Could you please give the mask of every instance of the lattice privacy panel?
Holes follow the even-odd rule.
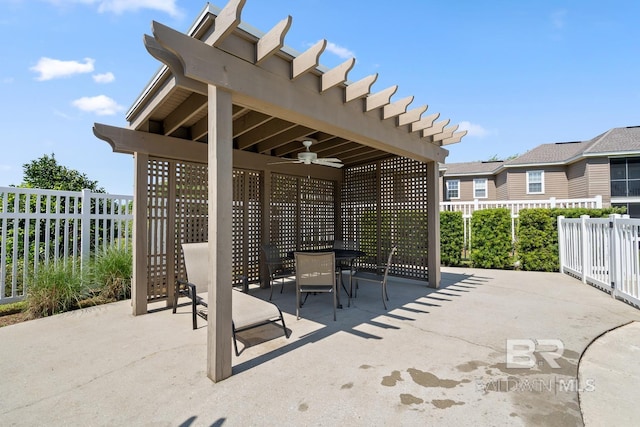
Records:
[[[427,212],[426,191],[427,164],[400,157],[397,157],[371,164],[359,166],[345,170],[345,180],[343,184],[342,209],[343,240],[359,242],[360,249],[371,255],[365,259],[359,260],[360,265],[366,268],[385,263],[392,245],[397,245],[398,251],[394,259],[391,274],[418,279],[427,279]]]
[[[336,182],[310,178],[300,178],[300,235],[299,240],[301,249],[317,249],[331,247],[335,236],[335,217],[336,203],[335,199],[336,189]]]
[[[269,230],[270,241],[276,243],[281,252],[280,254],[283,258],[288,251],[292,251],[298,249],[298,231],[299,227],[298,214],[298,203],[299,179],[296,177],[278,174],[271,174],[271,188],[270,207]]]
[[[378,195],[378,170],[377,163],[373,163],[349,168],[345,170],[342,192],[342,238],[346,246],[350,245],[367,253],[367,257],[358,260],[360,266],[375,267],[378,263],[379,246],[378,231],[379,204]]]
[[[270,237],[270,241],[277,244],[283,257],[290,251],[301,249],[313,249],[330,247],[335,237],[336,183],[333,181],[276,174],[271,174]]]
[[[175,227],[173,249],[175,264],[175,280],[186,277],[181,247],[182,243],[193,243],[204,242],[208,240],[208,172],[207,164],[175,162],[175,180],[174,184],[175,192]]]
[[[245,275],[249,283],[259,282],[260,245],[262,238],[262,174],[256,171],[240,170],[233,170],[233,179],[233,270],[234,284],[240,284],[239,275]]]
[[[167,243],[169,219],[169,196],[170,162],[162,160],[150,159],[147,165],[147,195],[148,199],[147,210],[148,221],[147,225],[148,235],[147,290],[148,300],[154,300],[166,297],[168,290],[167,263]]]
[[[208,240],[208,172],[206,164],[177,162],[161,159],[150,159],[147,167],[148,179],[147,193],[148,197],[148,260],[147,269],[149,301],[168,298],[176,279],[186,277],[181,248],[181,243],[203,242]],[[255,171],[233,170],[233,231],[232,252],[234,286],[243,283],[239,275],[245,275],[250,283],[259,281],[259,258],[262,235],[262,174]],[[171,213],[176,214],[172,219]]]

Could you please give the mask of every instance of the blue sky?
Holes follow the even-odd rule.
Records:
[[[436,112],[470,130],[462,142],[451,146],[447,162],[474,161],[523,153],[543,143],[589,139],[613,127],[640,125],[640,2],[630,1],[475,1],[439,1],[413,0],[380,1],[288,0],[247,0],[242,20],[264,33],[289,14],[294,19],[285,44],[301,52],[322,38],[329,40],[329,47],[321,57],[321,64],[331,67],[354,55],[357,63],[349,75],[351,82],[376,72],[380,75],[373,87],[374,92],[396,84],[400,87],[392,99],[416,96],[410,108],[428,104],[427,115]],[[94,121],[124,127],[126,111],[161,65],[143,49],[143,34],[149,34],[152,19],[185,32],[207,3],[193,0],[0,0],[0,115],[2,122],[0,168],[0,186],[22,183],[23,165],[46,154],[54,154],[60,164],[80,171],[111,193],[133,194],[133,161],[131,156],[112,153],[109,145],[92,135]],[[226,1],[212,1],[221,8]]]

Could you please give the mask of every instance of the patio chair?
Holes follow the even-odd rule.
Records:
[[[282,293],[284,287],[285,279],[291,277],[295,274],[295,269],[286,266],[286,258],[281,257],[279,249],[277,245],[270,243],[266,244],[263,244],[261,248],[264,257],[264,261],[268,269],[269,285],[271,289],[269,299],[271,302],[273,291],[273,286],[274,280],[281,279],[281,288],[280,293]]]
[[[389,253],[386,265],[378,266],[375,273],[367,271],[355,271],[352,275],[352,279],[355,283],[355,287],[354,298],[356,298],[360,280],[361,282],[367,282],[378,283],[381,287],[383,305],[386,311],[387,307],[386,303],[389,299],[387,291],[387,281],[389,269],[392,263],[392,257],[397,250],[397,246],[393,246]]]
[[[180,280],[176,282],[173,306],[173,313],[176,313],[177,303],[179,296],[185,296],[191,299],[192,321],[193,329],[197,329],[197,316],[207,320],[208,316],[208,304],[202,297],[197,294],[197,285],[208,289],[208,273],[207,269],[208,257],[208,243],[188,243],[182,244],[186,274],[189,281]],[[258,298],[237,290],[232,290],[232,334],[235,352],[239,356],[236,333],[271,323],[281,323],[286,338],[290,338],[281,310],[273,303]]]
[[[333,313],[334,321],[336,321],[337,296],[336,281],[335,254],[332,252],[294,252],[296,275],[296,315],[298,320],[300,318],[299,311],[302,306],[306,301],[309,293],[333,293]],[[301,301],[301,293],[306,293],[304,301]]]

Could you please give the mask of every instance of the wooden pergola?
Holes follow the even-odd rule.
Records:
[[[423,191],[414,194],[426,205],[426,268],[430,287],[439,287],[440,279],[438,164],[444,162],[448,152],[443,146],[461,141],[466,132],[460,132],[446,120],[438,121],[439,113],[425,115],[427,105],[409,109],[413,96],[392,101],[397,85],[371,94],[377,75],[372,75],[355,82],[347,82],[347,75],[356,62],[353,58],[330,70],[320,66],[319,59],[326,46],[326,39],[299,54],[284,46],[284,39],[293,19],[289,16],[264,35],[241,23],[240,16],[246,0],[231,0],[222,10],[207,5],[186,35],[156,22],[152,23],[153,36],[145,36],[144,42],[149,53],[164,64],[128,112],[129,127],[121,128],[95,123],[93,134],[111,144],[114,152],[133,154],[135,169],[133,314],[146,314],[149,301],[162,298],[171,304],[173,283],[182,272],[180,243],[191,241],[209,241],[209,275],[208,358],[207,375],[215,382],[231,376],[231,291],[238,269],[256,269],[255,243],[273,238],[273,207],[274,177],[313,177],[315,183],[335,183],[330,201],[339,213],[346,193],[341,187],[350,170],[384,163],[386,170],[405,169],[406,163],[385,163],[400,158],[426,167],[414,173]],[[344,169],[316,165],[280,164],[279,159],[294,158],[304,149],[299,141],[310,138],[316,141],[312,150],[322,157],[338,157],[344,164]],[[335,214],[328,232],[341,239],[343,215]],[[234,209],[240,205],[254,209],[239,220]],[[244,249],[245,259],[234,260],[236,246]],[[371,174],[381,176],[379,165]],[[292,244],[300,246],[300,237]]]

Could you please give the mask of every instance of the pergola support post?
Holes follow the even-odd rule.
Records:
[[[440,230],[439,207],[439,171],[438,162],[431,161],[427,163],[427,222],[428,244],[428,275],[429,287],[438,289],[441,282],[441,276],[440,265],[441,261],[440,250]]]
[[[231,314],[232,300],[232,252],[230,248],[232,240],[233,165],[232,128],[232,94],[215,86],[208,85],[208,132],[209,136],[208,149],[208,230],[209,252],[208,274],[209,278],[208,294],[207,376],[216,383],[232,375],[232,354],[231,343],[232,319]]]
[[[134,217],[133,224],[133,263],[132,298],[132,314],[135,316],[147,313],[148,289],[148,241],[147,224],[148,220],[147,213],[148,197],[147,193],[148,167],[149,154],[134,152],[134,193],[133,213]]]

